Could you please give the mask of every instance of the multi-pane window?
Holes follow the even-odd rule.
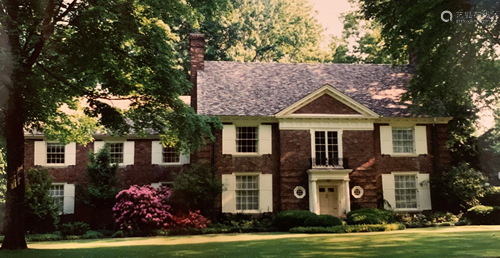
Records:
[[[339,146],[338,131],[315,131],[315,165],[339,165]]]
[[[259,176],[236,176],[236,210],[259,210]]]
[[[116,163],[120,164],[124,162],[124,143],[109,143],[110,149],[111,163]]]
[[[46,147],[47,159],[47,164],[64,164],[65,162],[65,145],[58,143],[47,143]]]
[[[179,163],[180,161],[180,157],[178,153],[177,155],[175,148],[169,147],[163,147],[162,154],[163,159],[163,163]]]
[[[50,194],[54,199],[56,204],[60,209],[61,213],[63,211],[64,201],[64,185],[52,185],[50,189]]]
[[[410,209],[417,208],[417,179],[416,175],[394,175],[395,184],[395,188],[396,208],[401,209]]]
[[[258,151],[258,127],[236,127],[236,142],[237,152],[240,153],[257,153]]]
[[[414,132],[413,128],[393,128],[392,130],[393,148],[393,152],[396,153],[414,153],[415,149],[414,148]]]

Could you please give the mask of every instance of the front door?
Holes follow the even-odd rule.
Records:
[[[338,186],[319,186],[318,188],[319,192],[320,212],[320,214],[325,214],[329,215],[338,216],[338,209],[339,205],[338,200]]]

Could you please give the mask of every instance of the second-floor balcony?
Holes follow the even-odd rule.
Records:
[[[312,169],[344,169],[349,168],[348,162],[348,158],[311,158],[310,160],[310,164]]]

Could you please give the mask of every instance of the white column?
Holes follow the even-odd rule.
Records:
[[[346,204],[345,209],[346,213],[350,212],[350,193],[349,184],[349,180],[344,180],[344,185],[346,201],[345,204]]]
[[[310,179],[309,184],[309,197],[310,211],[315,213],[318,214],[320,213],[317,211],[318,207],[317,202],[317,197],[316,192],[317,188],[316,179]]]

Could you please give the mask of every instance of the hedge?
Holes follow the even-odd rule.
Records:
[[[304,221],[304,226],[307,227],[330,227],[335,226],[342,225],[342,221],[338,218],[331,215],[319,215],[317,216],[311,216]]]
[[[394,224],[389,224],[367,225],[350,225],[327,227],[299,227],[291,228],[289,232],[292,233],[344,233],[367,232],[375,232],[386,231],[405,230],[405,225],[396,223]]]
[[[290,229],[291,228],[303,226],[305,222],[308,218],[317,216],[319,216],[314,213],[306,210],[291,210],[287,211],[283,211],[277,214],[276,218],[273,222],[273,224],[278,230],[283,231],[289,231]]]
[[[370,224],[380,224],[393,223],[395,220],[392,211],[376,209],[368,208],[353,210],[346,215],[346,220],[349,225]]]
[[[469,209],[465,215],[466,219],[468,219],[472,225],[500,225],[500,207],[498,206],[487,206],[479,205],[473,207]]]

